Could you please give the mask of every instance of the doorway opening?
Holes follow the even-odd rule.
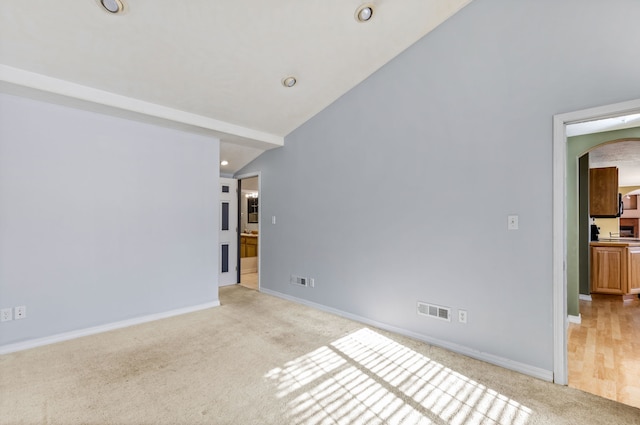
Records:
[[[640,407],[640,346],[633,345],[640,337],[640,328],[633,325],[640,321],[640,301],[636,295],[640,290],[640,277],[636,272],[640,264],[640,240],[636,232],[640,218],[635,192],[640,186],[640,139],[631,135],[640,135],[639,127],[574,136],[569,139],[569,163],[578,156],[579,169],[575,177],[579,185],[578,224],[579,300],[574,309],[569,304],[568,353],[568,386],[635,407]],[[620,196],[624,200],[625,208],[621,213],[619,206]],[[612,209],[610,214],[603,213],[604,206]],[[569,239],[568,250],[575,251]]]
[[[239,193],[238,204],[239,246],[239,281],[240,285],[255,290],[259,290],[260,286],[260,225],[260,180],[259,175],[255,175],[238,176]]]
[[[554,116],[553,151],[553,252],[554,354],[554,383],[568,385],[568,364],[567,360],[568,344],[568,304],[573,302],[577,303],[579,297],[577,281],[568,282],[567,275],[573,273],[578,267],[578,261],[575,250],[568,250],[568,245],[577,244],[578,230],[577,224],[578,220],[568,212],[577,202],[577,193],[573,196],[568,195],[569,189],[576,189],[569,187],[567,180],[567,165],[574,161],[577,167],[578,157],[568,155],[567,125],[633,114],[640,112],[640,99],[617,104],[562,114]]]

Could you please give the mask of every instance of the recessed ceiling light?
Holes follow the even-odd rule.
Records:
[[[356,9],[356,13],[355,16],[357,21],[362,22],[367,22],[373,17],[374,11],[373,5],[368,3],[360,6]]]
[[[119,0],[100,0],[101,5],[109,12],[114,14],[122,12],[124,8],[123,3]]]
[[[294,87],[297,82],[296,78],[292,76],[291,76],[284,78],[282,81],[283,86],[288,87]]]
[[[223,166],[225,166],[229,164],[230,163],[226,160],[222,160],[224,161],[221,161],[220,165]]]

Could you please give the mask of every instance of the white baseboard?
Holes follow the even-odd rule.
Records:
[[[579,314],[578,316],[570,315],[568,315],[568,322],[570,323],[581,324],[581,315]]]
[[[590,294],[579,294],[579,299],[582,300],[588,301],[592,301],[592,298]]]
[[[324,311],[359,322],[402,335],[470,357],[508,369],[547,381],[553,382],[553,371],[515,361],[488,353],[478,351],[468,347],[409,331],[339,310],[265,288],[260,288],[261,292]]]
[[[0,355],[24,350],[69,340],[81,337],[123,328],[171,317],[220,306],[219,299],[217,301],[154,314],[139,317],[88,328],[62,333],[46,337],[29,340],[0,346]]]

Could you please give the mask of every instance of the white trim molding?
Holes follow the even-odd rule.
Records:
[[[640,99],[630,101],[555,115],[553,119],[553,246],[552,250],[553,260],[553,294],[554,362],[553,372],[554,382],[564,385],[568,385],[567,344],[567,317],[566,241],[567,237],[566,228],[566,178],[567,146],[566,125],[576,123],[631,114],[640,111]]]
[[[581,324],[581,314],[577,315],[579,316],[569,315],[568,316],[568,322],[571,323],[577,324]]]
[[[275,291],[263,288],[261,292],[304,305],[381,329],[405,336],[467,356],[475,359],[541,379],[547,381],[553,381],[553,375],[552,371],[515,361],[488,353],[475,350],[468,347],[456,344],[410,331],[339,310]]]
[[[592,296],[589,294],[579,294],[579,300],[588,301],[592,301]]]
[[[126,320],[110,323],[94,327],[77,330],[58,334],[46,337],[0,346],[0,355],[29,349],[60,342],[66,341],[86,336],[92,335],[136,325],[158,320],[211,308],[220,306],[220,301],[207,303],[173,310],[165,312],[148,315]]]

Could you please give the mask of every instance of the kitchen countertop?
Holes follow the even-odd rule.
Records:
[[[241,233],[241,236],[246,237],[258,237],[258,234],[245,233]]]
[[[640,238],[601,238],[597,241],[591,241],[589,245],[593,246],[640,246]]]

